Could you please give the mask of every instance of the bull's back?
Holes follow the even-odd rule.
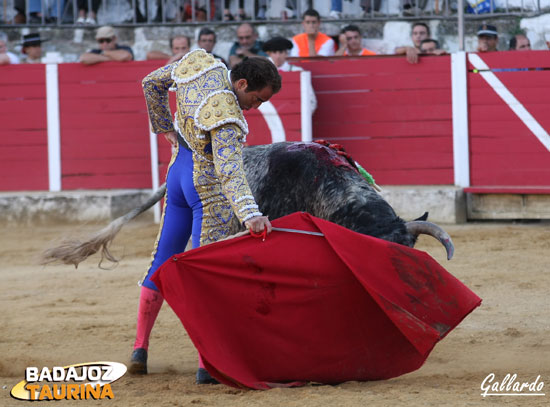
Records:
[[[390,205],[378,194],[370,186],[351,166],[342,164],[341,158],[332,149],[313,143],[296,143],[285,142],[268,145],[245,147],[243,156],[248,182],[262,212],[272,220],[299,211],[305,211],[317,217],[331,221],[354,231],[410,246],[414,245],[414,239],[406,230],[403,220],[397,217]]]

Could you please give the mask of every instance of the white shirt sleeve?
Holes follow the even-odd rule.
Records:
[[[289,56],[292,57],[298,57],[299,55],[299,50],[298,46],[295,42],[293,38],[292,41],[293,47],[290,51]]]
[[[9,57],[11,65],[12,64],[19,64],[20,62],[19,58],[14,54],[10,52],[7,52],[7,56]]]
[[[311,83],[310,81],[308,88],[308,91],[310,106],[312,114],[312,116],[317,107],[317,101],[315,93]]]
[[[334,41],[331,39],[327,41],[320,47],[318,54],[320,56],[333,56],[335,53],[335,45]]]

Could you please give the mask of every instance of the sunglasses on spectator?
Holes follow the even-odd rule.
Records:
[[[112,38],[101,38],[96,40],[98,41],[96,42],[101,43],[110,43],[112,42]]]

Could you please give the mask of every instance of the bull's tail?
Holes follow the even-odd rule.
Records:
[[[65,264],[72,264],[77,268],[80,263],[90,256],[100,251],[101,255],[101,259],[99,263],[100,268],[104,259],[117,264],[118,260],[109,252],[109,246],[123,226],[142,213],[151,207],[163,197],[166,191],[166,184],[163,184],[149,199],[140,206],[132,210],[126,214],[114,220],[107,226],[94,234],[89,238],[82,242],[78,240],[64,240],[61,245],[46,250],[42,255],[41,260],[41,264],[47,264],[60,261]]]

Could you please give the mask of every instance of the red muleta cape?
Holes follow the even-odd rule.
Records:
[[[227,385],[257,389],[301,385],[309,381],[325,383],[387,379],[416,370],[423,364],[433,347],[480,303],[481,299],[424,252],[355,232],[305,213],[295,213],[273,221],[273,226],[324,233],[320,236],[274,231],[263,241],[248,235],[215,243],[174,256],[162,265],[152,279],[182,322],[212,376]]]

